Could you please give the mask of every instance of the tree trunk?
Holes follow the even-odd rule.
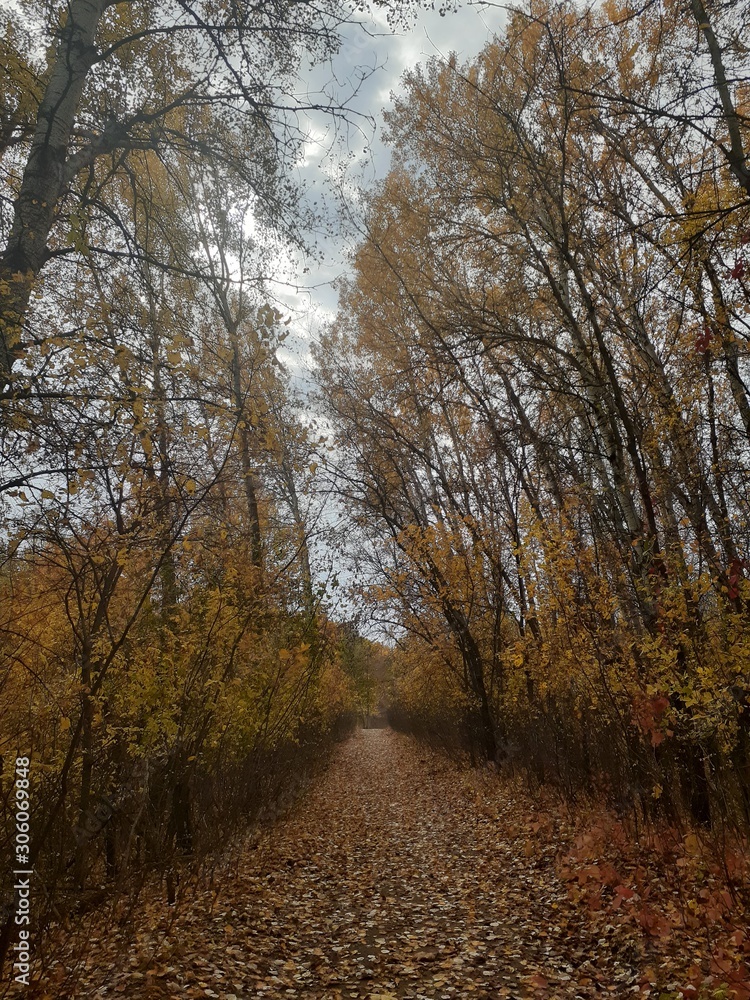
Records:
[[[245,397],[242,390],[241,377],[241,361],[237,326],[231,326],[229,330],[232,353],[232,382],[234,402],[238,423],[241,467],[248,514],[248,532],[250,543],[252,565],[259,570],[262,565],[262,543],[255,474],[252,466],[250,454],[250,439],[247,425],[248,419]]]
[[[56,55],[47,87],[38,111],[35,131],[14,212],[14,218],[8,242],[0,260],[0,381],[8,385],[12,364],[22,353],[21,333],[33,283],[47,259],[47,244],[58,206],[69,178],[67,170],[69,145],[86,78],[97,56],[94,42],[99,23],[110,0],[69,0],[67,21],[61,31]]]

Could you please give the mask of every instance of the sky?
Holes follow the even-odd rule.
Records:
[[[341,216],[330,183],[346,164],[347,190],[370,186],[387,175],[391,153],[382,141],[383,111],[390,106],[393,93],[398,93],[403,72],[435,56],[447,58],[454,51],[459,65],[477,55],[494,33],[502,29],[505,14],[498,6],[465,6],[457,12],[421,11],[409,30],[389,31],[384,16],[363,26],[347,25],[340,51],[329,64],[308,69],[299,84],[311,103],[320,103],[322,94],[348,96],[363,66],[370,70],[351,102],[350,127],[337,130],[323,113],[309,117],[305,125],[311,136],[297,165],[298,180],[307,188],[307,200],[323,205],[331,232],[319,238],[319,258],[303,260],[291,254],[279,262],[275,296],[280,309],[291,317],[290,335],[277,355],[291,373],[294,385],[307,402],[308,415],[322,420],[308,394],[314,384],[309,365],[309,351],[322,325],[333,318],[338,304],[334,281],[348,272],[348,259],[356,243]],[[334,559],[340,583],[331,613],[348,620],[360,611],[359,602],[346,591],[354,579],[348,566]],[[322,512],[322,524],[329,529],[340,523],[344,512],[331,497]],[[313,538],[312,549],[319,571],[329,563],[324,537],[319,548]],[[375,638],[385,639],[382,628],[361,621],[359,626]]]
[[[383,14],[344,27],[341,51],[328,63],[304,70],[299,86],[310,94],[310,103],[320,102],[322,93],[346,100],[364,68],[369,72],[350,101],[349,126],[336,129],[330,118],[321,113],[309,116],[305,125],[310,137],[295,171],[306,188],[308,200],[322,206],[332,233],[318,236],[321,260],[303,260],[290,254],[280,264],[276,292],[280,305],[292,315],[291,335],[279,357],[290,367],[302,389],[307,381],[305,370],[310,343],[322,323],[334,316],[338,297],[333,284],[336,278],[346,273],[354,241],[338,211],[330,180],[339,176],[344,163],[348,185],[367,188],[387,174],[390,154],[382,139],[383,111],[389,107],[393,93],[398,92],[404,71],[435,56],[447,57],[455,51],[459,64],[477,55],[491,36],[503,28],[505,10],[495,5],[464,6],[459,10],[441,15],[438,10],[423,10],[410,17],[412,27],[391,32]]]

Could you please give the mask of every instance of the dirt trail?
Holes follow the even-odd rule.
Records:
[[[431,998],[491,998],[627,996],[634,988],[635,974],[626,961],[616,962],[607,948],[606,968],[596,966],[595,944],[581,940],[582,926],[553,872],[552,857],[503,840],[497,818],[483,810],[472,794],[471,779],[406,738],[386,730],[362,731],[339,748],[331,768],[289,818],[278,823],[255,849],[247,849],[232,870],[217,874],[213,891],[204,889],[183,902],[165,934],[170,915],[165,906],[144,910],[143,925],[127,954],[113,940],[114,931],[93,942],[94,959],[71,996],[262,998]]]

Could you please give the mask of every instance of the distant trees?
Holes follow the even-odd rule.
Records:
[[[510,14],[507,28],[469,66],[436,59],[408,73],[388,121],[394,156],[390,175],[370,197],[354,280],[343,291],[339,316],[320,354],[320,381],[344,454],[341,487],[368,540],[374,577],[371,595],[401,632],[401,713],[462,726],[488,757],[507,756],[572,788],[600,778],[643,809],[687,810],[703,822],[717,812],[750,823],[748,504],[748,297],[745,272],[750,210],[738,158],[748,142],[741,15],[724,5],[710,5],[711,53],[688,5],[607,6],[602,10],[535,2]],[[718,56],[734,102],[723,99]]]

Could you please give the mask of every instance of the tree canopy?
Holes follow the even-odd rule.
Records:
[[[320,353],[320,383],[342,452],[341,489],[356,516],[370,553],[374,615],[398,627],[401,713],[417,726],[463,728],[487,756],[511,758],[573,786],[589,784],[603,768],[620,796],[638,795],[646,812],[664,804],[706,820],[712,808],[747,819],[748,693],[749,407],[747,251],[750,213],[744,168],[747,131],[746,49],[740,45],[741,11],[716,4],[703,13],[684,4],[583,6],[531,2],[509,16],[507,29],[469,63],[437,57],[407,73],[388,120],[393,159],[390,174],[370,196],[353,278],[343,288],[339,315]],[[732,80],[732,104],[721,81]]]

